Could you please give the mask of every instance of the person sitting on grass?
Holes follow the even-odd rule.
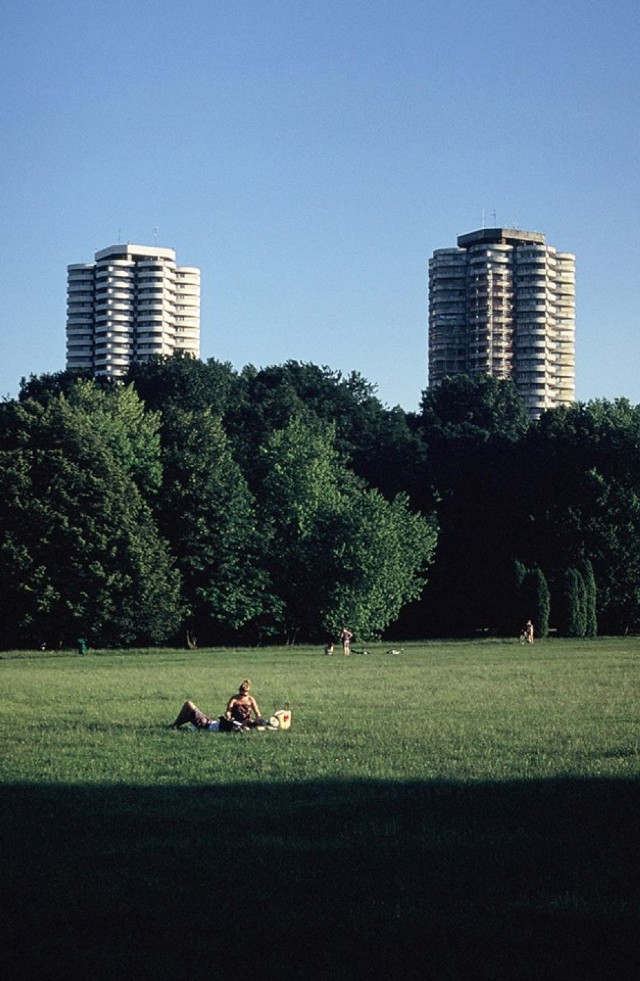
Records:
[[[224,719],[228,722],[239,724],[243,727],[251,727],[264,724],[258,705],[254,697],[249,694],[251,683],[249,679],[245,679],[240,683],[238,694],[230,697],[226,707]],[[250,718],[253,712],[254,719]],[[226,727],[221,724],[221,729]]]
[[[190,700],[185,702],[171,728],[179,728],[188,723],[202,730],[212,730],[232,731],[238,729],[244,730],[263,723],[257,703],[253,696],[249,694],[251,684],[249,679],[244,679],[239,687],[238,694],[231,696],[227,704],[225,715],[216,720],[209,717],[203,712]],[[250,718],[253,712],[254,718]]]

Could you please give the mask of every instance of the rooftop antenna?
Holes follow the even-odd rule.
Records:
[[[121,228],[119,228],[118,231],[117,243],[120,244],[121,244]]]
[[[485,227],[485,211],[486,210],[482,209],[482,229],[486,228]]]
[[[492,213],[492,215],[494,227],[496,226],[497,218],[497,217],[495,209]]]

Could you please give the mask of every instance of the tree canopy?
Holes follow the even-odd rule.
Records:
[[[551,631],[589,636],[640,629],[640,408],[623,399],[577,403],[530,420],[513,384],[489,378],[451,378],[423,395],[420,413],[385,407],[363,377],[295,361],[259,369],[177,356],[134,366],[123,385],[62,372],[23,380],[18,400],[0,404],[0,468],[4,497],[0,513],[0,601],[8,612],[3,644],[70,643],[80,634],[97,643],[165,642],[188,638],[199,643],[328,640],[346,624],[362,639],[378,635],[448,636],[490,633],[516,635],[527,618],[537,619],[537,637]]]
[[[394,620],[405,602],[419,594],[436,538],[431,521],[411,511],[405,496],[386,497],[370,488],[350,464],[364,431],[382,432],[387,413],[363,379],[292,362],[279,368],[236,372],[227,365],[176,357],[134,366],[125,385],[61,374],[24,381],[19,401],[4,404],[1,471],[8,493],[1,520],[0,593],[15,616],[5,639],[13,643],[68,643],[80,634],[97,643],[160,642],[181,637],[204,643],[239,640],[326,638],[346,616],[363,637],[378,633]],[[397,568],[394,587],[383,583],[391,568]]]

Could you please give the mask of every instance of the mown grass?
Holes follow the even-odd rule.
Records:
[[[547,641],[530,648],[507,642],[410,644],[397,656],[374,644],[367,655],[324,657],[318,649],[92,652],[89,656],[6,653],[0,663],[3,696],[0,711],[2,811],[4,962],[10,971],[45,978],[187,978],[202,971],[209,979],[226,978],[240,964],[251,973],[329,979],[376,977],[514,979],[635,977],[638,971],[640,770],[639,639],[625,638],[583,642]],[[212,713],[222,711],[227,697],[248,674],[264,715],[289,701],[294,719],[292,731],[234,736],[176,732],[166,728],[187,696]]]

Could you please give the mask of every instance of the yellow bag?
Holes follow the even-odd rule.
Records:
[[[285,709],[276,711],[274,715],[278,722],[278,728],[285,730],[291,728],[292,716],[291,711],[287,708]]]

